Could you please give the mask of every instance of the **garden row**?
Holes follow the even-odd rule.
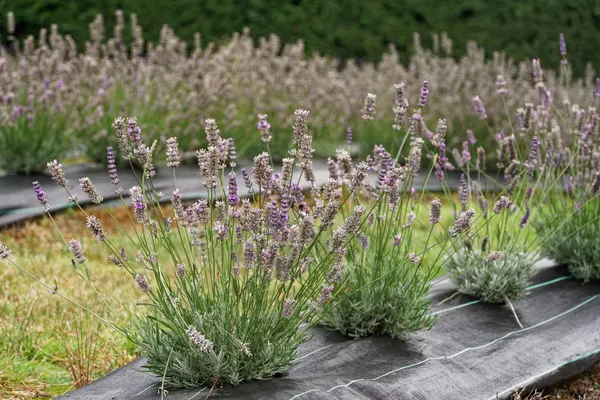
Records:
[[[394,118],[394,83],[405,82],[404,90],[408,98],[417,98],[422,81],[427,79],[431,92],[428,108],[431,130],[438,118],[445,118],[448,129],[446,140],[449,150],[461,147],[464,137],[472,131],[489,155],[488,168],[495,169],[494,135],[504,127],[505,111],[524,113],[524,104],[538,101],[539,92],[531,83],[531,63],[515,63],[502,53],[495,53],[487,60],[482,49],[470,42],[465,56],[457,60],[452,57],[453,44],[446,34],[436,35],[434,52],[422,48],[418,34],[414,38],[414,48],[407,66],[400,63],[398,53],[392,45],[379,63],[341,62],[334,58],[315,54],[307,57],[303,41],[283,46],[275,34],[254,42],[247,30],[227,42],[203,44],[199,34],[191,50],[167,25],[162,27],[159,40],[155,43],[146,40],[135,13],[127,17],[118,10],[113,30],[109,34],[100,15],[90,25],[89,40],[81,52],[71,36],[61,34],[57,24],[19,42],[12,34],[18,27],[18,15],[8,13],[8,44],[0,50],[0,168],[10,173],[25,174],[42,172],[48,159],[105,161],[104,153],[107,146],[117,149],[116,140],[110,132],[115,115],[136,115],[148,141],[158,140],[156,161],[162,161],[166,137],[177,136],[181,151],[191,154],[208,143],[201,135],[203,120],[215,118],[227,136],[235,140],[239,157],[250,158],[261,150],[261,144],[253,140],[256,114],[267,114],[274,133],[270,148],[275,159],[282,160],[292,136],[293,111],[302,108],[311,111],[311,130],[316,146],[316,156],[326,158],[343,142],[347,131],[351,129],[365,156],[376,143],[396,152],[402,142]],[[565,98],[584,109],[592,103],[593,70],[589,67],[583,79],[573,79],[570,63],[554,71],[545,71],[545,89],[560,106]],[[358,115],[367,92],[376,94],[380,105],[370,124],[364,124]],[[484,121],[473,111],[472,100],[476,95],[486,106],[488,115]],[[511,96],[496,96],[496,81],[510,86]]]
[[[19,257],[20,250],[0,244],[0,258],[76,308],[81,308],[137,345],[149,371],[162,378],[161,388],[211,386],[271,378],[293,365],[311,327],[320,324],[353,338],[380,335],[403,338],[436,325],[438,315],[431,312],[430,281],[444,269],[461,292],[488,303],[509,304],[526,294],[538,260],[545,256],[568,265],[573,278],[586,282],[600,277],[598,230],[600,226],[600,155],[597,112],[593,104],[600,95],[600,87],[571,82],[564,36],[558,47],[563,60],[558,75],[544,73],[537,58],[514,75],[509,64],[485,63],[476,51],[460,63],[418,52],[409,73],[390,56],[378,66],[334,68],[326,58],[303,59],[300,46],[288,48],[279,56],[275,37],[255,49],[246,35],[219,49],[198,49],[189,57],[167,27],[160,45],[148,46],[139,39],[128,53],[115,38],[102,43],[100,18],[91,26],[95,38],[84,54],[74,54],[68,40],[53,32],[50,46],[34,47],[31,39],[2,65],[11,93],[28,93],[27,107],[15,106],[18,96],[4,95],[9,124],[0,140],[23,139],[30,126],[50,126],[60,120],[69,129],[77,127],[78,110],[94,106],[107,129],[94,147],[106,164],[108,177],[127,217],[121,220],[105,205],[103,196],[89,177],[81,177],[74,186],[57,158],[43,163],[63,193],[63,198],[49,198],[38,181],[32,182],[36,198],[56,230],[73,270],[106,306],[102,315],[71,297],[68,291],[39,277]],[[136,287],[142,299],[129,302],[115,294],[88,263],[87,249],[80,237],[62,236],[51,206],[67,199],[79,209],[91,236],[103,247],[106,264]],[[319,132],[340,122],[339,129],[354,120],[338,149],[327,154],[328,181],[317,186],[313,159]],[[195,157],[207,198],[187,204],[176,182],[184,154],[195,141]],[[160,122],[142,125],[141,119],[112,116],[148,113],[148,118],[158,118],[162,106],[166,121],[183,121],[176,116],[186,112],[215,113],[218,119],[204,119],[204,137],[195,136],[199,115],[189,119],[187,129],[158,129]],[[160,203],[163,194],[154,186],[157,159],[174,174],[169,206]],[[221,101],[248,106],[244,119],[234,112],[222,116],[214,106]],[[437,196],[415,186],[417,176],[439,181],[443,189]],[[384,143],[372,146],[367,154],[355,156],[348,149],[368,138]],[[118,86],[123,104],[104,111],[103,99]],[[136,183],[125,188],[118,173],[125,166],[132,168]],[[459,194],[453,194],[446,181],[452,170],[461,174]],[[235,162],[242,151],[254,155],[252,167],[239,169]],[[121,236],[107,230],[100,213],[111,213]],[[363,85],[381,87],[382,96],[370,92],[352,94]],[[464,110],[465,131],[448,126]],[[310,99],[311,110],[296,107],[288,99]],[[249,128],[220,130],[219,124],[249,124]],[[79,196],[84,196],[98,207],[81,207]],[[494,74],[500,64],[510,69],[504,76]],[[241,141],[229,132],[249,132]],[[284,134],[284,122],[290,121],[291,134]],[[318,76],[323,87],[310,87]],[[405,84],[392,78],[412,79]],[[453,69],[458,79],[447,78]],[[39,81],[49,73],[55,78]],[[515,310],[515,324],[522,325]]]
[[[163,379],[163,386],[191,387],[269,378],[293,365],[300,344],[308,339],[307,329],[319,323],[352,337],[387,335],[397,338],[432,327],[436,322],[428,295],[431,279],[444,268],[461,292],[490,303],[509,304],[525,294],[535,270],[534,265],[543,255],[568,265],[574,277],[585,282],[600,277],[598,231],[600,215],[600,154],[598,147],[598,117],[594,107],[582,108],[575,104],[553,102],[538,60],[533,60],[533,84],[539,100],[495,117],[505,127],[496,135],[490,131],[499,149],[495,155],[497,185],[486,187],[488,155],[474,134],[466,137],[452,162],[446,157],[447,121],[429,116],[429,100],[436,94],[425,80],[414,103],[402,83],[395,84],[393,130],[402,142],[393,153],[378,145],[363,159],[354,159],[347,150],[355,138],[347,131],[345,144],[328,159],[329,180],[317,188],[313,164],[314,143],[311,133],[311,112],[298,108],[293,114],[291,149],[275,172],[271,145],[277,135],[265,114],[258,115],[254,142],[265,149],[255,157],[251,170],[237,169],[235,140],[223,136],[214,118],[205,120],[205,146],[196,152],[198,168],[209,197],[186,206],[178,189],[172,193],[171,208],[162,206],[153,183],[158,142],[144,132],[135,118],[116,118],[112,124],[119,153],[136,173],[137,185],[122,188],[114,148],[106,148],[107,174],[123,204],[133,204],[130,221],[127,245],[117,246],[92,209],[79,207],[94,238],[105,246],[108,262],[131,279],[146,299],[133,305],[120,303],[128,316],[125,323],[111,306],[102,321],[132,340],[147,358],[146,368]],[[79,239],[60,236],[77,274],[107,302],[111,294],[87,266],[85,251]],[[55,182],[76,207],[80,202],[59,161],[46,163]],[[68,302],[85,307],[31,273],[3,244],[0,256]],[[377,123],[378,108],[383,106],[375,94],[366,94],[359,116],[365,127]],[[182,158],[177,136],[164,141],[166,168],[173,169],[174,183]],[[443,183],[445,193],[437,198],[412,186],[419,173]],[[80,189],[92,202],[102,206],[103,198],[90,178],[79,178]],[[445,183],[448,171],[462,171],[460,193],[455,197]],[[497,80],[495,96],[506,105],[514,95],[508,82]],[[44,212],[52,219],[50,202],[38,181],[32,185]],[[478,96],[470,101],[479,120],[487,122],[489,111]],[[238,181],[246,187],[248,198],[240,199]],[[433,159],[430,169],[420,168],[425,156]],[[301,190],[302,180],[314,188],[308,193]],[[443,221],[442,210],[451,213],[448,224]],[[427,227],[415,236],[419,225]]]

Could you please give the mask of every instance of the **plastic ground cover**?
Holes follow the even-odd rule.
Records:
[[[0,176],[0,227],[12,224],[43,215],[43,212],[32,189],[32,181],[39,181],[48,198],[52,212],[59,211],[75,206],[68,202],[68,196],[63,188],[58,188],[49,174],[25,176]],[[89,177],[96,186],[105,200],[105,205],[111,201],[121,204],[105,168],[88,164],[65,166],[65,172],[69,182],[68,186],[71,193],[77,194],[82,205],[91,203],[87,196],[80,191],[78,178]],[[190,165],[183,165],[176,170],[177,184],[184,200],[191,200],[207,197],[207,192],[202,184],[202,180],[197,167]],[[153,181],[155,188],[164,193],[163,202],[168,202],[174,189],[173,172],[171,168],[163,167],[158,169],[157,174]],[[130,168],[120,168],[119,175],[126,198],[130,187],[138,184],[134,174]],[[327,164],[321,160],[314,163],[316,180],[315,185],[320,187],[327,182],[328,176]],[[241,168],[246,167],[251,176],[251,162],[241,160],[236,168],[238,187],[240,197],[248,196],[248,192],[245,186],[240,172]],[[460,184],[459,174],[450,174],[447,179],[450,186],[456,189]],[[427,189],[431,191],[440,191],[441,187],[438,181],[432,178],[427,185]],[[415,179],[414,185],[417,189],[423,186],[426,175],[425,171]],[[301,185],[306,191],[311,188],[310,184],[302,180]],[[368,177],[373,183],[377,177],[372,172]],[[490,180],[489,187],[495,185]],[[216,193],[221,193],[218,187]]]
[[[457,296],[440,305],[442,301],[456,292],[449,280],[436,281],[432,289],[433,312],[438,315],[438,322],[432,330],[411,336],[406,342],[382,336],[354,340],[346,338],[336,332],[317,327],[311,340],[302,346],[295,366],[288,372],[272,380],[248,382],[214,389],[209,398],[234,400],[243,399],[303,400],[320,399],[394,399],[401,400],[428,399],[452,400],[475,399],[488,400],[509,398],[518,388],[542,388],[568,380],[600,362],[600,281],[584,284],[573,279],[565,268],[541,262],[527,296],[513,303],[524,328],[519,328],[508,306],[486,304],[467,296]],[[145,360],[141,358],[62,398],[72,400],[90,400],[161,399],[158,389],[161,384],[160,378],[141,371]],[[165,398],[172,400],[194,400],[206,398],[210,388],[170,390]]]

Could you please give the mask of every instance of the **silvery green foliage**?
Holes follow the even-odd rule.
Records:
[[[596,198],[581,206],[578,212],[574,207],[570,209],[562,203],[557,203],[551,208],[554,212],[544,213],[540,219],[536,221],[534,225],[540,236],[546,232],[552,232],[542,246],[544,254],[561,264],[566,264],[573,276],[586,282],[600,278],[600,200]],[[569,216],[566,218],[557,218],[558,215],[563,216]]]
[[[535,271],[534,265],[536,261],[536,256],[530,253],[515,251],[485,253],[479,249],[470,249],[466,246],[457,250],[447,262],[446,267],[451,279],[458,287],[459,292],[470,295],[489,303],[503,303],[508,299],[515,299],[523,296]]]
[[[362,166],[352,167],[347,153],[338,150],[337,165],[330,161],[330,184],[337,182],[348,191],[357,193],[350,198],[351,202],[364,204],[366,209],[372,209],[365,224],[353,228],[359,232],[344,252],[348,267],[340,271],[341,278],[333,283],[344,290],[336,299],[332,306],[324,310],[323,324],[348,336],[357,337],[385,334],[397,338],[406,337],[408,333],[431,328],[437,320],[430,312],[429,282],[436,272],[433,268],[425,268],[421,262],[421,255],[414,252],[412,241],[412,231],[420,205],[415,196],[410,196],[413,179],[418,172],[422,140],[414,140],[411,146],[411,161],[401,167],[382,146],[375,146],[372,170],[378,178],[374,190],[370,190],[375,200],[366,201],[367,186],[353,184]],[[432,204],[430,219],[431,229],[439,222],[441,202],[437,199]],[[331,242],[336,241],[337,231]]]
[[[388,335],[395,338],[404,338],[410,333],[431,328],[436,323],[436,317],[430,313],[431,302],[428,296],[429,286],[426,273],[422,271],[422,267],[409,262],[398,269],[399,265],[390,260],[384,266],[383,270],[389,272],[395,267],[395,271],[384,278],[376,281],[383,273],[367,265],[347,267],[345,283],[350,291],[355,290],[371,281],[369,285],[348,295],[340,294],[341,299],[333,309],[325,314],[323,325],[338,330],[343,334],[353,337],[362,337],[374,335]]]
[[[314,208],[306,204],[300,178],[294,176],[294,163],[302,170],[302,177],[314,185],[312,137],[308,131],[309,110],[296,110],[293,128],[295,147],[284,161],[281,175],[274,173],[270,153],[264,152],[254,158],[251,178],[247,171],[241,173],[251,198],[240,199],[235,169],[235,149],[232,140],[222,138],[215,120],[205,120],[207,146],[197,152],[199,170],[209,198],[199,200],[190,205],[184,204],[180,190],[173,191],[171,202],[174,216],[159,202],[160,196],[152,182],[155,171],[152,158],[157,145],[147,146],[142,131],[135,118],[117,118],[114,125],[122,155],[135,160],[142,170],[138,172],[138,184],[126,191],[116,190],[125,204],[122,194],[128,192],[133,209],[129,216],[136,229],[126,245],[120,248],[114,244],[110,231],[103,228],[102,219],[92,215],[86,216],[87,227],[108,252],[108,259],[138,287],[143,300],[135,304],[142,309],[133,311],[124,305],[132,326],[125,327],[119,322],[112,325],[133,341],[147,358],[145,368],[163,379],[164,385],[179,387],[240,383],[247,380],[272,378],[275,374],[289,369],[297,356],[299,345],[309,338],[307,331],[317,320],[317,316],[334,296],[333,282],[339,278],[339,261],[363,220],[366,209],[359,207],[339,228],[336,216],[350,195],[337,188],[314,189],[312,193],[319,203]],[[89,278],[83,246],[75,239],[68,245],[79,273],[97,292],[105,287]],[[64,170],[57,160],[47,165],[56,183],[72,197]],[[96,187],[88,178],[80,179],[81,189],[96,203],[102,203],[103,199]],[[340,232],[330,250],[319,244],[319,239],[330,230]],[[171,139],[169,154],[173,174],[178,166],[178,150]],[[44,210],[48,210],[48,199],[37,182],[34,191]],[[110,160],[108,179],[116,186],[120,184],[114,160]],[[0,244],[0,259],[11,253]]]

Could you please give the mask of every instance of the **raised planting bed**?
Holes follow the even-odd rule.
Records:
[[[432,290],[433,310],[438,316],[438,322],[432,330],[414,335],[406,341],[394,340],[384,336],[353,340],[322,328],[314,328],[314,338],[301,347],[297,363],[289,372],[269,381],[246,382],[235,387],[230,386],[207,388],[170,390],[166,398],[174,400],[191,400],[205,398],[210,393],[210,398],[227,399],[274,399],[278,400],[343,399],[477,399],[488,400],[509,398],[518,388],[542,388],[563,382],[589,369],[600,361],[600,315],[597,311],[600,304],[600,282],[583,284],[573,279],[565,268],[541,262],[527,296],[513,303],[524,328],[519,328],[508,306],[485,304],[467,296],[456,296],[440,305],[443,300],[455,293],[453,285],[445,279],[435,282]],[[138,359],[87,386],[60,398],[90,400],[160,399],[161,378],[142,371],[145,359]]]

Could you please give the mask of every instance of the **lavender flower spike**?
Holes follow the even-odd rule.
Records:
[[[120,182],[118,175],[115,158],[114,151],[112,147],[107,147],[107,163],[108,173],[111,180],[111,183],[117,187],[115,191],[118,195],[122,193],[123,189],[119,186]]]
[[[593,95],[594,98],[600,98],[600,78],[596,78],[595,87],[595,89]]]
[[[136,217],[139,223],[144,223],[148,222],[147,211],[146,213],[147,207],[144,201],[143,193],[141,188],[137,186],[133,186],[130,190],[130,196],[134,205]]]
[[[282,314],[283,318],[289,319],[291,316],[293,312],[296,301],[292,299],[286,299],[284,303]]]
[[[86,222],[87,222],[87,226],[91,231],[93,235],[99,243],[106,240],[106,236],[104,232],[101,224],[97,217],[90,215],[92,216],[88,216]]]
[[[257,127],[261,134],[261,141],[266,144],[270,143],[272,140],[272,135],[270,132],[271,125],[269,123],[267,119],[267,115],[265,114],[259,114],[258,117],[258,122]]]
[[[103,201],[103,197],[99,193],[96,187],[88,177],[85,177],[80,179],[79,178],[80,186],[83,192],[87,194],[90,199],[93,203],[99,204]]]
[[[437,198],[436,198],[431,202],[430,219],[430,223],[433,225],[440,222],[441,220],[441,201]]]
[[[375,111],[376,104],[376,100],[377,96],[375,94],[369,93],[368,93],[365,99],[364,106],[362,110],[361,118],[364,120],[372,120],[375,118],[376,110]]]
[[[213,343],[209,340],[203,335],[199,332],[197,330],[195,327],[190,325],[186,331],[186,335],[187,334],[190,341],[199,348],[201,352],[208,352],[212,351],[213,347]]]
[[[512,203],[508,197],[509,196],[501,196],[499,200],[496,203],[493,208],[493,212],[496,214],[500,214],[502,211],[511,207]]]
[[[486,109],[485,108],[479,96],[475,96],[473,99],[473,107],[476,114],[480,120],[484,120],[487,119]]]
[[[47,167],[53,178],[59,187],[65,188],[68,183],[68,181],[65,176],[62,165],[56,160],[52,160],[54,161],[47,163]]]
[[[429,93],[429,85],[427,80],[424,80],[421,88],[419,101],[418,106],[418,108],[423,108],[425,105],[427,101]]]
[[[178,143],[176,137],[172,137],[167,139],[166,144],[167,142],[166,158],[167,156],[167,166],[169,167],[176,168],[180,166],[180,162],[181,160],[179,152]]]
[[[12,253],[11,250],[2,243],[0,241],[0,259],[7,259],[11,254]]]
[[[238,192],[236,176],[235,171],[234,173],[233,171],[229,173],[228,192],[228,204],[232,206],[236,206],[240,201],[240,199],[238,196]]]
[[[140,274],[136,274],[135,279],[140,289],[143,293],[147,293],[150,291],[151,287],[146,276],[141,276]]]
[[[44,212],[48,212],[50,211],[50,207],[47,201],[46,196],[40,185],[38,181],[34,181],[36,182],[33,182],[33,187],[36,194],[36,196],[38,200],[42,206]]]
[[[559,36],[559,50],[562,57],[561,63],[566,65],[568,62],[566,58],[567,54],[567,48],[564,33],[560,33]]]
[[[69,243],[69,249],[79,264],[84,263],[86,259],[83,253],[83,249],[81,243],[75,239],[71,239]]]

